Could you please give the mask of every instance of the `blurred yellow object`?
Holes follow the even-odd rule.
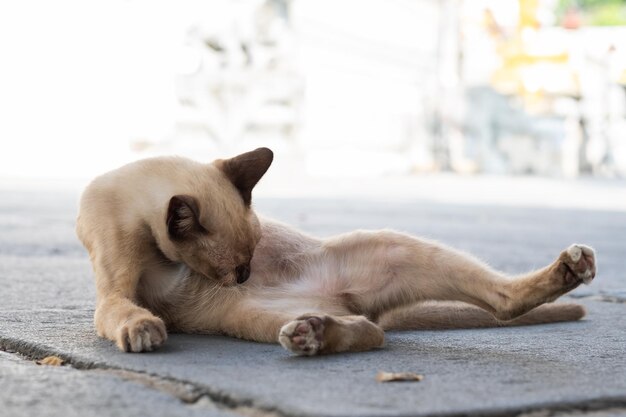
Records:
[[[520,29],[527,28],[532,28],[534,29],[539,28],[540,25],[537,19],[537,11],[539,4],[539,0],[519,0],[519,15],[518,26]]]
[[[552,52],[546,52],[536,46],[542,44],[547,32],[542,32],[537,15],[540,0],[519,0],[519,14],[517,31],[512,37],[499,39],[497,50],[501,60],[501,66],[492,75],[492,84],[495,89],[505,94],[515,94],[521,96],[528,105],[535,107],[547,95],[557,95],[578,96],[577,76],[570,65],[570,55],[565,48]]]

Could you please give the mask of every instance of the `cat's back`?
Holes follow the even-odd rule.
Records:
[[[135,161],[96,177],[86,188],[82,198],[88,204],[90,199],[103,195],[107,197],[128,195],[136,198],[158,194],[160,190],[189,179],[198,169],[201,164],[182,157],[156,157]]]
[[[103,231],[107,228],[118,230],[130,230],[137,227],[143,223],[150,223],[151,217],[159,215],[164,205],[172,195],[179,193],[182,188],[193,180],[194,175],[200,168],[201,164],[182,157],[154,157],[133,162],[96,177],[86,188],[81,197],[77,222],[77,232],[83,243],[94,228]]]

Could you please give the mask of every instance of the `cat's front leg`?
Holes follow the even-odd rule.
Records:
[[[279,336],[279,341],[283,347],[298,355],[307,356],[332,353],[364,351],[383,346],[384,342],[384,333],[381,328],[363,316],[337,316],[313,314],[301,316],[282,327]]]
[[[114,341],[120,350],[127,352],[141,352],[154,350],[162,345],[167,339],[166,327],[163,321],[147,310],[134,304],[131,300],[123,297],[110,296],[99,300],[95,314],[95,324],[98,335]]]
[[[106,264],[99,262],[94,262],[97,294],[97,302],[94,320],[98,335],[113,341],[120,350],[127,352],[140,352],[154,350],[163,344],[167,338],[166,326],[162,320],[147,309],[136,304],[138,283],[141,272],[136,263],[131,262],[123,256],[114,251],[110,251],[100,256],[93,256],[97,259],[113,259],[117,261]]]

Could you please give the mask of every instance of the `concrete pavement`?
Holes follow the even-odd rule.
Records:
[[[257,344],[219,336],[172,335],[163,349],[147,354],[124,354],[95,335],[92,323],[94,291],[90,264],[73,231],[77,194],[70,192],[0,191],[0,347],[9,353],[0,354],[0,383],[0,407],[11,415],[136,415],[413,416],[447,415],[552,416],[588,415],[598,417],[626,415],[626,277],[622,270],[626,248],[626,212],[484,206],[442,205],[421,200],[381,201],[358,199],[260,199],[255,203],[259,211],[321,236],[355,229],[389,227],[440,240],[473,253],[506,272],[521,272],[548,263],[572,242],[588,243],[598,250],[599,273],[595,282],[572,293],[590,310],[587,318],[582,322],[502,329],[388,333],[386,348],[370,352],[311,358],[293,357],[277,345]],[[377,370],[418,372],[426,377],[421,383],[379,384],[374,379]],[[66,359],[72,366],[54,367],[33,365],[31,360],[53,354]]]

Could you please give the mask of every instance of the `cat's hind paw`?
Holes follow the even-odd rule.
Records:
[[[564,251],[561,255],[560,260],[567,268],[565,275],[566,282],[575,285],[582,282],[589,285],[596,275],[596,264],[595,251],[589,246],[578,244],[573,244]]]
[[[304,356],[312,356],[318,354],[323,347],[324,322],[322,318],[315,316],[309,316],[300,318],[284,325],[280,331],[279,338],[280,344],[286,349],[296,354]]]

